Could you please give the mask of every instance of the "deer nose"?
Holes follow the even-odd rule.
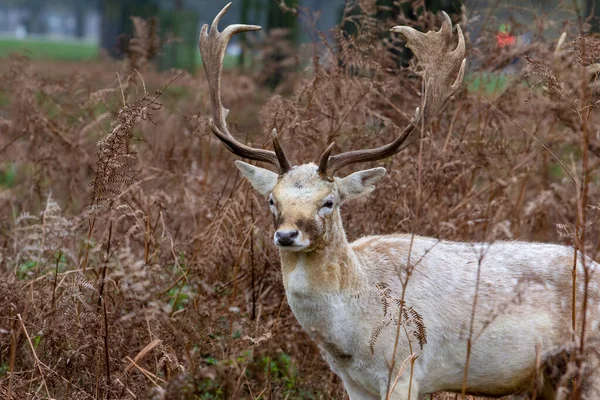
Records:
[[[297,238],[299,234],[298,230],[290,230],[286,231],[277,231],[275,235],[275,237],[278,243],[283,246],[289,246],[293,244],[295,239]]]

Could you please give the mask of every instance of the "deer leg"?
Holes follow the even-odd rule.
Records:
[[[365,390],[360,386],[346,376],[347,377],[342,377],[343,384],[346,391],[348,395],[350,400],[377,400],[377,397],[373,395]]]
[[[559,398],[554,383],[551,381],[547,381],[549,382],[544,382],[541,386],[534,400],[554,400]]]
[[[584,383],[584,386],[582,392],[582,398],[588,400],[596,399],[600,399],[600,381],[599,377],[595,377],[595,379],[591,383],[588,379],[588,381]]]
[[[582,399],[590,400],[595,399],[600,399],[600,375],[599,356],[593,353],[587,356],[586,362],[586,366],[587,370],[582,384]]]
[[[334,357],[332,356],[320,346],[323,356],[328,363],[331,369],[342,381],[350,400],[377,400],[377,396],[367,390],[347,374],[340,366]]]
[[[387,386],[387,381],[381,385],[381,400],[418,400],[419,394],[419,386],[417,381],[413,378],[411,383],[408,377],[405,379],[401,378],[393,389],[393,391],[391,387],[389,395],[390,396],[386,395]]]
[[[334,371],[342,380],[345,389],[348,395],[350,400],[377,400],[377,397],[372,394],[365,389],[345,373],[341,373]]]

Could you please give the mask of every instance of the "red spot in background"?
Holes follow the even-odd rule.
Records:
[[[496,35],[496,38],[498,47],[503,47],[514,44],[516,40],[515,36],[512,35],[508,33],[500,32]]]

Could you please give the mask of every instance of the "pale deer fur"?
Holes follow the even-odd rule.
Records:
[[[220,103],[219,87],[222,56],[230,35],[259,27],[234,24],[219,34],[216,25],[227,7],[217,17],[210,30],[203,28],[200,41],[213,101],[212,129],[231,151],[244,157],[268,162],[279,167],[279,174],[238,160],[235,164],[253,187],[268,198],[276,230],[273,243],[279,248],[286,296],[293,313],[306,332],[318,343],[332,370],[340,376],[351,400],[370,399],[415,400],[420,394],[441,391],[461,391],[468,357],[467,393],[496,396],[527,392],[536,378],[538,353],[541,364],[572,338],[571,313],[573,249],[565,246],[524,242],[460,243],[410,235],[370,236],[348,243],[340,215],[340,206],[345,202],[368,194],[385,174],[385,169],[377,168],[356,172],[344,178],[333,177],[329,172],[349,163],[382,158],[402,147],[401,141],[391,150],[385,147],[330,157],[332,146],[324,153],[318,165],[311,163],[292,167],[275,139],[275,152],[244,146],[232,138],[225,123],[226,111]],[[383,319],[381,284],[421,318],[426,328],[426,342],[422,348],[403,324],[383,326],[375,340],[372,335]],[[428,99],[422,114],[431,118],[454,91],[456,73],[462,81],[464,60],[460,69],[448,66],[451,79],[434,77],[429,81],[439,99]],[[586,330],[591,340],[597,337],[600,301],[596,262],[586,259],[587,270],[591,273]],[[600,399],[600,382],[594,365],[589,365],[584,395],[591,399]],[[583,261],[580,256],[577,269],[577,305],[583,303]],[[548,382],[536,391],[542,399],[561,398],[554,390],[555,382]],[[467,342],[471,332],[472,351],[467,358]],[[457,65],[461,62],[462,54],[456,54]],[[411,38],[428,41],[424,35]]]
[[[411,400],[421,393],[462,390],[468,338],[479,267],[480,277],[473,327],[474,342],[470,358],[467,385],[467,393],[497,396],[525,391],[532,385],[536,369],[536,352],[539,346],[542,357],[571,340],[571,304],[573,249],[566,246],[526,242],[462,243],[409,235],[369,236],[348,244],[338,208],[346,200],[371,191],[370,185],[383,175],[381,169],[362,171],[355,174],[367,174],[365,185],[355,184],[351,194],[343,178],[328,182],[317,175],[317,165],[307,164],[296,167],[277,180],[275,173],[237,161],[246,178],[265,193],[265,179],[274,182],[271,192],[272,206],[277,229],[302,229],[298,241],[302,247],[291,249],[279,245],[287,299],[294,314],[304,329],[320,344],[331,367],[342,379],[351,399],[385,399],[389,369],[396,333],[394,325],[385,328],[376,342],[374,355],[368,345],[373,330],[383,318],[380,296],[374,285],[384,282],[400,297],[409,259],[412,270],[405,293],[405,302],[421,315],[427,329],[427,342],[421,351],[413,340],[412,347],[418,356],[414,364],[411,393]],[[595,335],[600,303],[598,278],[592,273],[587,328]],[[404,372],[390,399],[407,399],[410,374]],[[401,333],[396,360],[397,368],[411,354],[405,333]],[[334,206],[330,213],[320,212],[321,204],[333,198]],[[588,383],[588,399],[599,398],[600,393]],[[545,398],[555,398],[552,387],[548,385]],[[597,269],[598,265],[588,259],[587,266],[591,272]],[[578,282],[584,282],[580,260]],[[580,283],[578,291],[580,305],[583,287]]]

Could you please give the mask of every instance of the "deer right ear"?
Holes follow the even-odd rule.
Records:
[[[279,175],[269,170],[251,165],[239,160],[234,162],[242,174],[259,193],[263,195],[268,195],[273,189],[277,182]]]
[[[356,172],[344,178],[335,178],[337,182],[342,201],[353,199],[363,196],[373,191],[375,188],[374,184],[380,180],[384,176],[386,172],[385,168],[379,167],[380,168],[375,168]]]

